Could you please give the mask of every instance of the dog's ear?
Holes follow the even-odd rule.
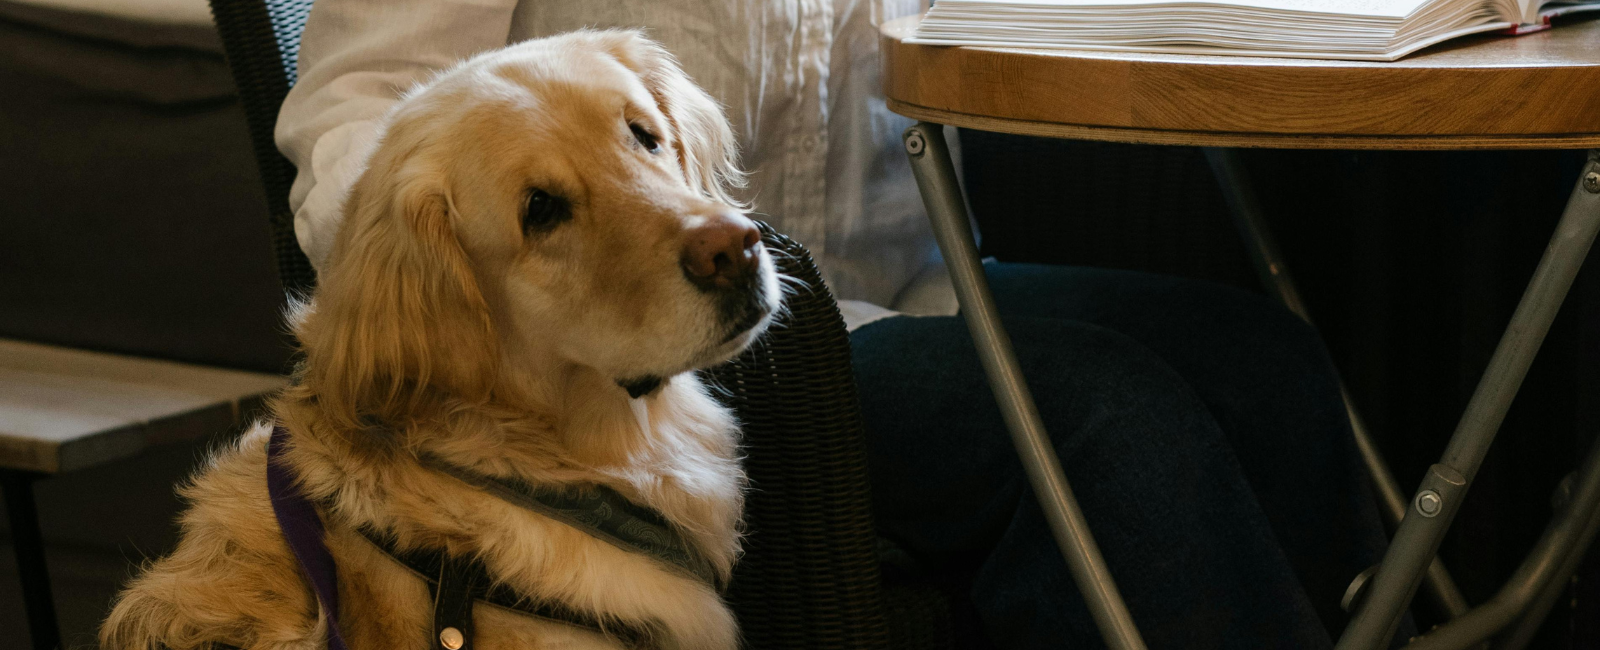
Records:
[[[720,104],[691,80],[665,48],[636,31],[607,32],[611,53],[642,80],[668,121],[673,145],[688,182],[708,198],[736,206],[744,205],[732,193],[745,185],[746,175],[738,166],[737,143]]]
[[[307,354],[305,380],[311,382],[324,411],[354,426],[365,416],[401,419],[425,397],[442,393],[467,401],[486,398],[491,388],[498,348],[489,310],[452,224],[453,210],[442,172],[431,170],[418,157],[388,146],[380,149],[347,200],[344,223],[310,311],[297,330]]]

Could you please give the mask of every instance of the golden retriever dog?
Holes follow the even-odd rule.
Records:
[[[275,518],[266,482],[267,444],[274,423],[289,432],[285,461],[326,524],[325,544],[337,562],[343,635],[351,649],[419,650],[433,646],[433,606],[426,583],[357,531],[361,527],[386,532],[403,549],[430,547],[480,560],[496,582],[532,599],[553,602],[603,621],[649,630],[649,647],[730,649],[738,646],[736,622],[714,587],[548,517],[523,509],[418,462],[423,453],[479,473],[549,487],[601,485],[658,512],[705,556],[724,584],[739,553],[743,486],[735,421],[690,371],[729,360],[762,332],[780,303],[778,273],[756,230],[728,193],[742,181],[730,130],[718,104],[690,80],[660,46],[630,31],[583,31],[514,45],[467,60],[409,93],[385,118],[384,133],[344,206],[344,222],[315,296],[290,317],[305,354],[294,385],[270,402],[271,417],[211,458],[186,487],[181,540],[173,554],[149,563],[118,598],[100,633],[103,650],[186,650],[221,643],[253,650],[326,648],[327,621]],[[614,636],[479,603],[473,619],[475,649],[622,647]]]

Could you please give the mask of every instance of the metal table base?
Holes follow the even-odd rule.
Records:
[[[1591,154],[1546,251],[1440,463],[1433,466],[1412,499],[1401,503],[1404,513],[1382,563],[1353,596],[1355,615],[1336,646],[1340,650],[1384,649],[1425,576],[1436,601],[1455,619],[1412,643],[1417,648],[1451,650],[1472,647],[1505,630],[1503,647],[1520,648],[1537,628],[1600,526],[1600,441],[1571,480],[1571,494],[1523,565],[1494,600],[1469,611],[1435,554],[1523,378],[1600,227],[1600,150]],[[979,261],[971,224],[940,124],[920,122],[905,131],[904,142],[931,223],[987,375],[1023,465],[1075,581],[1109,648],[1118,650],[1145,646],[1078,506],[1045,431],[999,317]],[[1232,205],[1268,287],[1302,318],[1306,314],[1230,151],[1207,152]],[[1352,409],[1360,446],[1391,516],[1400,491]]]
[[[1206,148],[1204,153],[1221,188],[1241,238],[1247,243],[1250,256],[1265,289],[1290,311],[1309,323],[1312,319],[1301,298],[1248,177],[1234,149]],[[1379,450],[1341,381],[1341,390],[1359,454],[1372,479],[1381,515],[1390,529],[1397,528],[1407,508],[1405,495]],[[1428,567],[1424,584],[1426,593],[1444,619],[1452,619],[1465,613],[1470,607],[1443,563],[1435,558]],[[1371,576],[1362,576],[1353,583],[1345,598],[1346,610],[1351,610]]]
[[[1002,326],[977,253],[964,202],[941,126],[920,122],[906,131],[904,140],[937,242],[942,252],[980,358],[1027,475],[1072,574],[1109,648],[1116,650],[1141,650],[1146,647],[1121,597],[1070,488],[1019,367],[1008,336]]]

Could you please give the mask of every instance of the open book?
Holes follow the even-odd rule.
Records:
[[[937,0],[909,42],[942,45],[977,45],[1113,51],[1156,52],[1392,61],[1429,45],[1467,34],[1499,30],[1520,34],[1547,28],[1552,17],[1577,11],[1600,10],[1600,0],[1550,2],[1543,0]]]

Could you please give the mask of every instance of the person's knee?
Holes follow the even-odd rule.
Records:
[[[1205,405],[1184,378],[1149,348],[1126,335],[1088,323],[1061,320],[1012,318],[1006,320],[1027,382],[1045,423],[1059,423],[1063,430],[1051,432],[1058,453],[1065,457],[1088,456],[1108,459],[1147,458],[1152,454],[1219,444],[1220,437]]]
[[[1121,270],[1022,264],[991,264],[986,268],[1003,311],[1007,314],[1077,319],[1125,334],[1155,351],[1183,373],[1201,369],[1254,376],[1271,382],[1302,379],[1308,372],[1329,376],[1330,364],[1317,330],[1274,300],[1260,294],[1208,281]]]
[[[1217,424],[1202,401],[1180,375],[1146,347],[1125,335],[1091,324],[1053,319],[1016,317],[1005,319],[1024,376],[1053,447],[1085,507],[1107,512],[1134,506],[1146,494],[1239,492],[1237,465]],[[1023,474],[1001,414],[964,324],[957,318],[893,318],[865,327],[852,335],[865,419],[876,507],[897,521],[949,520],[951,513],[1003,513],[1018,497]]]
[[[1156,437],[1207,426],[1205,408],[1186,381],[1156,353],[1129,336],[1093,324],[1050,318],[1009,317],[1004,320],[1025,379],[1041,416],[1051,427],[1061,453],[1090,442],[1103,431],[1119,430],[1124,438]],[[984,428],[1003,432],[1001,415],[967,329],[960,319],[899,317],[868,325],[851,335],[858,382],[869,427]],[[1170,447],[1170,441],[1147,440],[1145,444]],[[941,437],[927,430],[920,435]]]

